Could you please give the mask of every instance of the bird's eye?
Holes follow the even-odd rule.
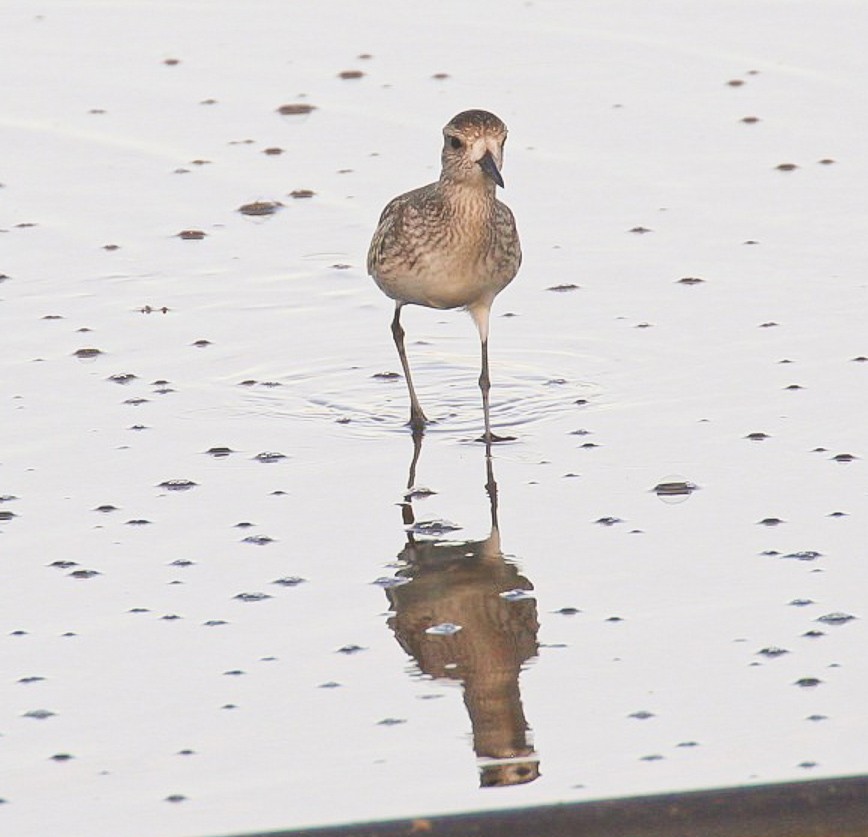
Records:
[[[462,140],[455,136],[451,136],[449,139],[452,148],[457,150],[462,148],[463,146]]]

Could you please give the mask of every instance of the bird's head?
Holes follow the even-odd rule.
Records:
[[[443,128],[444,144],[441,157],[442,163],[441,180],[446,180],[480,186],[494,191],[495,185],[505,186],[500,172],[503,160],[503,150],[507,135],[507,129],[504,123],[492,113],[481,110],[469,110],[459,113]]]

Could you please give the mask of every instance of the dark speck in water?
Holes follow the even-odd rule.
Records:
[[[684,277],[676,281],[677,283],[687,285],[694,285],[706,282],[704,279],[697,277]]]
[[[816,621],[830,625],[842,625],[857,618],[854,615],[841,612],[834,612],[818,617]]]
[[[306,582],[306,579],[296,576],[286,576],[274,580],[270,583],[286,587],[294,587]]]
[[[94,570],[81,569],[79,570],[75,570],[69,573],[69,576],[76,579],[89,579],[102,574],[98,571]]]
[[[786,649],[774,646],[768,646],[755,653],[770,658],[775,658],[789,653],[790,652]]]
[[[245,204],[239,207],[237,211],[244,215],[253,216],[265,216],[274,214],[284,205],[279,202],[273,201],[256,201],[251,203]]]
[[[159,483],[157,487],[165,489],[169,491],[185,491],[195,487],[199,484],[187,479],[172,479]]]
[[[366,650],[365,648],[355,644],[348,644],[337,649],[337,653],[340,653],[346,655],[352,655]]]
[[[251,535],[242,539],[242,542],[254,545],[261,546],[267,545],[275,541],[274,539],[265,535]]]
[[[560,284],[548,287],[546,290],[554,292],[562,293],[577,290],[581,287],[573,283],[567,283],[565,284]]]
[[[257,602],[266,600],[273,597],[269,594],[258,592],[253,592],[249,593],[240,593],[232,597],[243,602]]]
[[[274,463],[286,458],[285,454],[279,452],[269,451],[262,452],[253,457],[255,460],[264,463]]]
[[[623,522],[623,520],[617,517],[613,517],[609,516],[600,518],[594,521],[597,524],[609,527],[613,526],[619,523]]]
[[[840,453],[830,458],[836,462],[843,463],[848,463],[860,458],[852,454],[846,453]]]
[[[769,435],[763,432],[753,432],[748,434],[745,438],[752,441],[762,441],[771,437]]]
[[[216,458],[223,458],[227,457],[235,452],[230,447],[216,446],[218,447],[213,447],[207,450],[206,453]]]
[[[195,229],[186,229],[179,232],[176,236],[184,240],[201,240],[205,238],[206,234],[204,231]]]
[[[562,615],[571,616],[576,615],[582,612],[579,608],[571,606],[565,606],[553,612]]]
[[[808,606],[815,604],[813,600],[805,598],[797,598],[788,602],[789,606],[799,607],[803,607]]]
[[[822,556],[820,552],[809,550],[805,550],[786,554],[782,556],[785,559],[792,559],[806,562],[813,561]]]
[[[289,104],[285,104],[280,106],[277,110],[281,115],[302,115],[310,113],[317,108],[313,105],[305,103],[293,103]]]
[[[811,677],[806,677],[796,680],[793,685],[803,688],[813,688],[821,684],[824,682],[817,678]]]
[[[782,519],[774,517],[769,517],[761,520],[757,522],[757,525],[761,525],[769,527],[777,526],[785,522]]]

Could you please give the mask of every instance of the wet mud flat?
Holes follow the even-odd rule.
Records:
[[[822,815],[848,806],[866,771],[866,451],[863,417],[868,414],[864,202],[868,182],[860,78],[866,12],[843,2],[795,12],[774,2],[565,4],[545,1],[426,6],[424,27],[411,4],[387,0],[359,14],[342,0],[290,4],[95,3],[4,4],[6,105],[0,117],[0,558],[6,571],[0,590],[0,831],[21,836],[183,837],[388,821],[423,832],[451,815],[567,806],[578,817],[617,816],[618,799],[636,797],[637,820],[697,799],[697,813],[737,798],[763,815],[814,793]],[[511,128],[503,173],[526,259],[518,278],[496,301],[490,342],[493,428],[516,441],[480,446],[478,340],[466,315],[408,308],[403,321],[419,397],[433,423],[418,446],[405,426],[408,399],[389,331],[391,307],[365,274],[364,253],[384,200],[437,175],[441,124],[467,106],[494,110]]]

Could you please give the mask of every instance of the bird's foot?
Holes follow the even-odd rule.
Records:
[[[418,412],[412,412],[408,424],[411,429],[414,436],[420,435],[424,434],[426,427],[430,422],[422,411]]]
[[[479,437],[476,441],[488,444],[516,441],[518,437],[509,435],[501,436],[494,433],[488,433]]]

